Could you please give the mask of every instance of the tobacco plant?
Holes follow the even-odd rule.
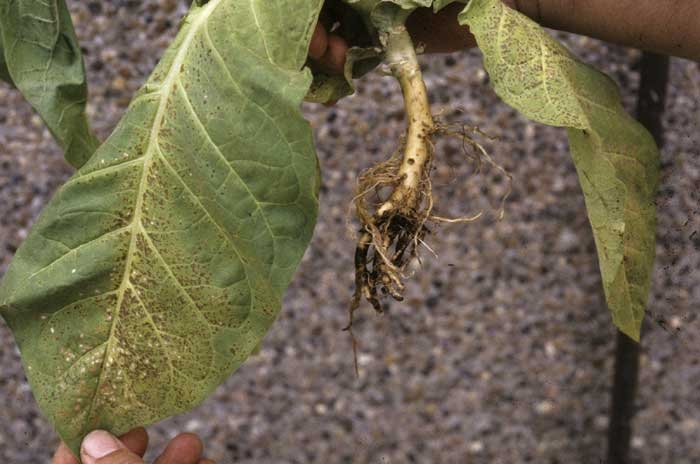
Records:
[[[100,144],[91,133],[85,116],[86,80],[79,48],[64,1],[17,0],[0,2],[0,76],[21,91],[43,119],[77,172],[56,194],[39,217],[0,284],[0,311],[15,335],[34,396],[63,439],[75,453],[85,433],[98,427],[119,433],[189,409],[201,401],[252,353],[276,317],[284,292],[312,236],[317,214],[319,175],[311,129],[299,110],[303,100],[330,102],[352,93],[354,79],[378,66],[398,81],[406,106],[407,134],[387,149],[387,159],[360,176],[355,203],[359,225],[355,255],[355,292],[349,304],[350,323],[363,298],[381,312],[383,297],[402,298],[408,268],[425,241],[428,225],[451,219],[433,216],[430,176],[435,138],[456,133],[432,114],[415,47],[404,25],[411,12],[420,7],[443,8],[453,0],[344,0],[357,14],[350,26],[358,39],[349,52],[344,76],[326,76],[307,62],[308,46],[324,1],[320,0],[200,0],[193,3],[174,40],[107,140]],[[566,128],[597,247],[604,290],[615,326],[637,341],[648,295],[654,251],[658,152],[650,135],[624,111],[614,82],[581,61],[529,19],[496,0],[470,0],[457,20],[475,35],[495,92],[507,103],[534,121]],[[466,144],[486,156],[479,144],[463,134]]]

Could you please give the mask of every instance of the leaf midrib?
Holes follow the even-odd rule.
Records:
[[[99,390],[104,380],[106,370],[105,363],[113,349],[114,335],[125,293],[131,284],[129,277],[134,253],[137,245],[137,238],[138,230],[144,230],[141,220],[144,196],[147,182],[149,169],[153,161],[158,137],[165,115],[170,96],[175,86],[180,69],[189,52],[192,41],[222,0],[211,0],[195,15],[190,14],[191,23],[184,39],[158,91],[160,95],[159,105],[153,121],[153,126],[150,133],[148,144],[143,156],[143,168],[137,192],[137,196],[133,219],[131,223],[132,233],[123,273],[122,281],[117,289],[118,297],[104,355],[101,366],[99,378],[96,385],[87,417],[88,421],[93,415]]]

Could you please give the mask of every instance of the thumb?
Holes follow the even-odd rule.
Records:
[[[82,443],[81,450],[81,457],[83,464],[146,464],[138,455],[133,453],[120,441],[117,438],[105,431],[100,430],[96,430],[87,435]]]

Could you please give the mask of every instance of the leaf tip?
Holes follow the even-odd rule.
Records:
[[[641,322],[627,323],[622,323],[616,320],[614,323],[618,330],[637,343],[641,342],[640,341],[641,333]]]

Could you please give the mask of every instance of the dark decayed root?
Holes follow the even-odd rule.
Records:
[[[429,175],[429,166],[421,172],[423,177],[414,191],[402,197],[403,202],[395,202],[392,209],[379,210],[389,200],[381,200],[382,190],[391,189],[392,193],[401,188],[402,176],[398,173],[401,155],[395,156],[363,173],[359,178],[356,195],[353,202],[361,225],[355,255],[355,289],[349,311],[349,320],[346,330],[351,330],[354,311],[358,308],[363,297],[372,305],[377,312],[383,312],[380,298],[385,295],[389,295],[398,301],[403,300],[404,280],[407,276],[406,270],[411,261],[418,258],[418,248],[429,231],[425,224],[430,219],[433,205]]]
[[[352,331],[354,315],[364,297],[378,313],[383,313],[382,298],[387,295],[398,301],[402,301],[405,288],[403,281],[408,277],[408,269],[414,261],[420,263],[419,250],[421,246],[431,251],[424,239],[430,231],[426,224],[430,222],[441,223],[471,222],[481,216],[451,219],[432,215],[433,203],[430,173],[434,152],[433,137],[437,134],[461,138],[466,154],[468,145],[474,152],[477,160],[484,158],[499,169],[503,170],[491,160],[485,149],[468,135],[466,126],[448,125],[436,121],[431,114],[424,82],[409,35],[402,25],[386,31],[382,39],[386,50],[385,62],[400,85],[404,99],[408,129],[397,150],[391,158],[366,171],[360,176],[355,197],[353,201],[360,224],[355,255],[355,288],[348,310],[348,323],[344,329],[351,334],[356,373],[358,372],[357,343]]]
[[[427,224],[474,222],[482,216],[481,212],[472,216],[449,218],[433,215],[434,204],[430,174],[434,153],[432,137],[441,136],[456,138],[462,142],[462,150],[466,157],[476,163],[478,172],[484,161],[503,173],[509,181],[508,190],[501,199],[498,217],[503,217],[505,202],[511,191],[512,175],[492,159],[484,147],[472,137],[472,133],[489,137],[477,128],[460,124],[446,124],[436,119],[434,130],[427,142],[429,160],[422,172],[422,178],[413,194],[402,197],[414,199],[412,203],[397,203],[392,209],[380,211],[390,198],[396,198],[394,192],[402,186],[403,176],[399,173],[405,147],[405,137],[401,139],[400,147],[389,159],[367,170],[360,175],[352,202],[360,226],[359,233],[353,235],[357,241],[354,260],[355,272],[355,288],[348,310],[348,322],[344,330],[351,334],[356,373],[358,371],[357,356],[357,341],[353,332],[354,315],[364,299],[370,303],[377,313],[383,313],[382,298],[388,295],[397,301],[403,301],[404,280],[410,276],[410,270],[415,262],[420,263],[420,246],[433,253],[425,241],[425,236],[431,232]]]
[[[413,260],[419,260],[418,249],[419,245],[424,243],[423,239],[429,231],[425,224],[429,220],[432,207],[430,184],[426,171],[426,179],[419,184],[418,196],[422,199],[413,205],[398,204],[396,208],[373,214],[380,204],[368,205],[368,197],[370,193],[375,193],[383,187],[390,186],[402,178],[395,176],[385,175],[385,181],[378,181],[370,172],[366,172],[360,179],[358,186],[360,192],[355,199],[357,215],[361,223],[354,260],[355,268],[355,288],[348,311],[348,324],[343,330],[349,331],[352,339],[356,373],[358,369],[357,362],[357,344],[352,330],[354,314],[359,307],[364,297],[379,314],[383,312],[381,298],[387,294],[397,301],[402,301],[405,287],[403,281],[407,276],[407,269]],[[392,163],[387,161],[386,165],[380,165],[372,171],[376,175],[379,168],[386,167]],[[369,182],[375,187],[364,188]]]

